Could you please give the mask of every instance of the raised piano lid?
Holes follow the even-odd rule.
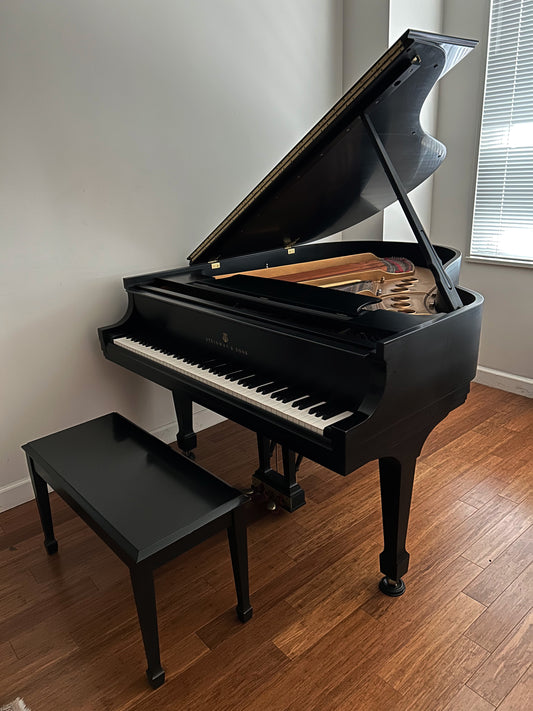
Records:
[[[444,159],[446,151],[441,143],[424,132],[419,121],[421,107],[436,81],[475,47],[477,41],[408,30],[333,107],[316,125],[199,246],[188,258],[191,264],[270,250],[319,239],[336,233],[362,221],[394,202],[396,197],[360,117],[364,112],[369,116],[407,191],[412,190],[430,176]]]

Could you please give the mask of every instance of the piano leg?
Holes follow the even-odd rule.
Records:
[[[417,456],[407,453],[394,457],[379,458],[379,465],[384,541],[384,549],[380,556],[380,569],[385,576],[380,582],[379,586],[381,591],[390,596],[400,596],[405,590],[405,585],[401,577],[408,571],[409,555],[405,547],[413,484]]]
[[[180,390],[173,390],[172,393],[178,423],[177,444],[184,453],[194,460],[194,455],[192,451],[197,445],[197,438],[193,428],[193,417],[192,402],[191,398]]]
[[[282,446],[283,475],[270,467],[272,450],[269,438],[257,432],[257,438],[259,462],[259,466],[252,479],[252,486],[264,492],[282,507],[291,512],[305,504],[305,493],[296,480],[296,454],[286,446]]]

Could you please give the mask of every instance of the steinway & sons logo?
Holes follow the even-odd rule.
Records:
[[[231,344],[227,332],[222,332],[221,337],[217,339],[209,336],[206,337],[206,341],[209,345],[213,345],[223,349],[227,351],[241,355],[248,355],[248,351],[244,349],[237,346]]]

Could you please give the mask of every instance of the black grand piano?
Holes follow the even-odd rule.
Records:
[[[252,481],[292,512],[305,502],[305,495],[297,481],[297,470],[303,456],[345,476],[370,460],[379,459],[384,537],[381,590],[390,595],[402,594],[409,558],[405,544],[416,460],[429,433],[452,410],[464,402],[476,371],[482,300],[479,294],[458,286],[461,255],[457,250],[431,244],[406,194],[430,176],[445,158],[445,146],[424,132],[418,119],[422,105],[435,82],[475,46],[474,41],[408,30],[229,215],[189,256],[190,266],[124,279],[130,305],[121,322],[98,330],[105,357],[172,391],[179,429],[176,442],[188,454],[197,446],[192,420],[193,401],[257,432],[259,464]],[[315,242],[364,220],[399,199],[417,242],[349,241]],[[270,468],[274,443],[282,447],[283,471]]]

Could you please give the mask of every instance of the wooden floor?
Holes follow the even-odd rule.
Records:
[[[46,556],[34,501],[0,514],[0,705],[20,695],[33,711],[291,710],[415,711],[523,711],[533,707],[532,653],[533,551],[532,539],[533,401],[476,385],[466,404],[447,418],[430,436],[419,460],[408,540],[411,562],[405,595],[394,600],[379,593],[380,511],[376,462],[344,478],[304,460],[299,477],[308,503],[294,514],[267,511],[265,505],[250,506],[249,547],[253,619],[244,626],[236,620],[230,559],[224,535],[216,537],[159,570],[156,577],[162,656],[167,682],[154,692],[144,678],[145,663],[127,569],[54,494],[52,503],[60,554]],[[198,461],[231,483],[246,489],[255,466],[255,435],[227,421],[199,434]]]

